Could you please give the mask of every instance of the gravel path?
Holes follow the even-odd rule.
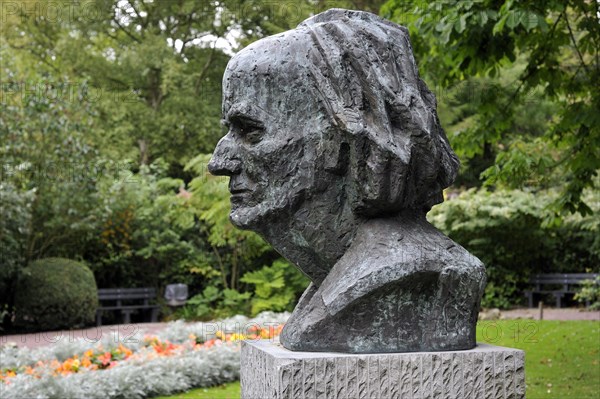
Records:
[[[125,337],[142,330],[147,334],[153,334],[160,331],[166,327],[167,323],[137,323],[139,324],[117,325],[111,325],[78,330],[41,332],[28,334],[17,334],[0,336],[0,345],[12,342],[16,343],[20,347],[36,348],[66,340],[74,340],[78,338],[84,338],[91,342],[95,342],[100,339],[106,334],[110,335],[114,331]]]
[[[600,311],[586,311],[585,309],[573,308],[543,308],[543,320],[591,320],[600,321]],[[506,319],[527,318],[539,320],[540,310],[536,308],[523,308],[519,309],[501,311],[501,316]]]
[[[140,324],[117,325],[104,326],[78,330],[43,332],[38,333],[9,335],[0,336],[0,345],[13,342],[20,346],[35,348],[59,342],[61,340],[73,340],[77,338],[84,338],[94,342],[102,337],[103,334],[110,334],[113,330],[125,336],[130,335],[141,330],[148,334],[153,334],[160,331],[166,327],[167,323],[138,323]],[[572,308],[563,308],[559,309],[551,308],[545,308],[543,312],[543,320],[589,320],[600,321],[600,311],[585,311],[584,309]],[[501,311],[501,319],[528,319],[539,320],[539,310],[536,308],[523,308],[513,310]]]

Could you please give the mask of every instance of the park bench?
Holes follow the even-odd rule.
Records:
[[[97,327],[102,325],[102,314],[106,311],[120,311],[123,323],[127,324],[131,322],[131,314],[136,311],[140,310],[149,314],[149,321],[153,322],[157,322],[158,310],[159,306],[149,302],[157,299],[156,289],[152,288],[111,288],[109,289],[98,289],[98,296],[100,304],[97,311],[96,318]]]
[[[583,273],[577,273],[563,274],[553,273],[551,274],[535,274],[530,280],[530,284],[534,285],[533,289],[525,291],[525,294],[528,298],[528,304],[530,308],[534,307],[534,294],[550,294],[554,295],[556,302],[556,307],[560,309],[563,297],[567,294],[574,294],[578,292],[583,281],[586,280],[594,280],[599,274]],[[585,306],[589,306],[588,302]]]

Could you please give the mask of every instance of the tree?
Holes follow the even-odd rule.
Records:
[[[592,212],[582,197],[583,190],[594,187],[594,179],[600,167],[600,93],[597,88],[600,77],[600,27],[598,2],[581,0],[561,1],[550,0],[538,1],[489,0],[467,1],[446,0],[433,2],[389,0],[382,9],[383,15],[408,26],[422,74],[431,82],[439,82],[444,88],[471,78],[504,78],[510,68],[517,75],[514,84],[503,84],[497,93],[476,104],[475,119],[472,125],[450,136],[453,146],[473,157],[482,155],[491,148],[496,155],[494,164],[486,169],[481,176],[485,185],[534,188],[558,181],[562,194],[553,204],[554,222],[559,222],[559,213],[566,211],[584,215]],[[550,103],[554,104],[543,132],[514,132],[516,117],[536,110]]]
[[[45,76],[53,76],[81,88],[103,123],[95,135],[96,142],[112,149],[112,157],[136,157],[140,164],[148,164],[158,157],[164,158],[172,165],[182,165],[197,153],[210,150],[220,135],[220,84],[221,74],[229,57],[214,45],[215,39],[224,36],[231,26],[218,26],[218,9],[206,2],[188,1],[147,1],[111,2],[98,0],[74,6],[72,2],[37,2],[38,13],[24,6],[12,11],[2,33],[10,47]],[[60,10],[59,16],[50,18],[53,9]],[[132,153],[132,146],[137,146],[137,153]]]

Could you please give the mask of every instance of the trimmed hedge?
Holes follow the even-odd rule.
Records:
[[[93,322],[98,305],[97,287],[93,273],[85,264],[64,258],[47,258],[35,261],[25,268],[17,286],[15,301],[16,318],[15,325],[30,330],[36,330],[40,331],[67,328],[81,327]]]

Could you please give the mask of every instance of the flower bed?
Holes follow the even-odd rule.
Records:
[[[5,398],[84,398],[141,398],[184,391],[193,387],[206,387],[239,379],[239,341],[245,339],[271,339],[278,335],[288,315],[266,312],[252,320],[239,316],[218,322],[186,324],[181,321],[170,323],[165,330],[154,336],[143,336],[142,332],[128,337],[111,336],[93,345],[80,339],[70,343],[34,350],[23,348],[5,347],[0,350],[2,365],[0,372],[0,397]]]

